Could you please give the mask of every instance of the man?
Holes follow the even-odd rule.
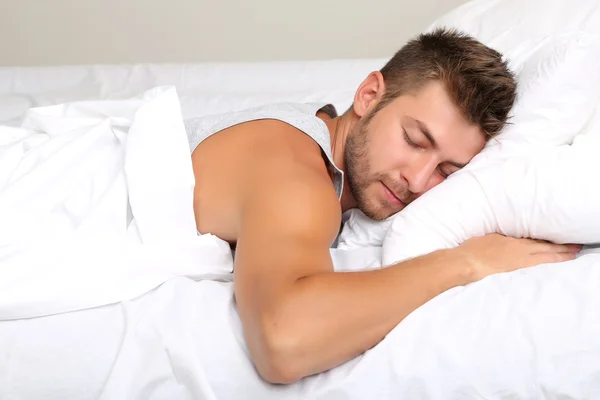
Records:
[[[439,251],[378,270],[350,273],[334,273],[329,250],[339,231],[342,212],[356,207],[375,220],[387,218],[467,164],[483,147],[487,140],[501,131],[515,98],[516,84],[500,54],[465,35],[453,31],[439,30],[420,36],[406,44],[381,71],[372,72],[357,89],[352,107],[338,118],[329,107],[294,104],[273,105],[231,114],[187,121],[196,181],[194,208],[198,230],[202,233],[210,232],[235,245],[235,296],[250,354],[261,377],[273,383],[287,383],[335,367],[374,346],[412,311],[447,289],[476,281],[488,275],[543,263],[572,260],[579,247],[492,235],[471,239],[455,249]]]

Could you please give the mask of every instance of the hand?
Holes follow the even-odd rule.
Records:
[[[512,271],[541,264],[561,262],[572,260],[581,249],[581,245],[559,245],[539,240],[510,238],[497,233],[470,239],[461,244],[456,250],[462,252],[470,265],[472,282],[479,280],[492,274]]]

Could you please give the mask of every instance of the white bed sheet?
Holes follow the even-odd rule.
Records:
[[[341,113],[351,104],[355,89],[370,71],[379,69],[387,61],[380,59],[297,62],[186,64],[154,65],[149,64],[114,66],[109,65],[48,67],[0,67],[0,125],[17,125],[27,109],[72,101],[129,98],[157,86],[174,86],[179,94],[184,118],[188,118],[237,110],[269,103],[282,101],[315,102],[325,101],[334,104]]]
[[[329,393],[345,393],[345,383],[360,359],[355,359],[345,366],[287,387],[271,385],[260,379],[250,361],[233,299],[233,283],[206,280],[198,282],[182,277],[173,279],[139,298],[92,309],[37,318],[0,322],[0,398],[4,400],[44,399],[53,400],[173,399],[207,400],[246,399],[359,399],[363,397],[348,393],[342,397],[330,397]],[[378,258],[378,249],[363,249],[338,256],[334,253],[335,264],[357,269]],[[355,387],[363,387],[363,392],[370,386],[371,374],[378,374],[376,369],[363,376],[356,377]]]
[[[543,398],[548,393],[576,399],[596,399],[600,393],[600,294],[595,288],[600,279],[600,254],[587,254],[567,266],[543,266],[511,274],[497,275],[475,284],[450,290],[415,311],[392,331],[383,342],[364,354],[334,369],[287,386],[269,385],[260,379],[250,361],[233,300],[232,284],[207,280],[196,282],[186,277],[166,278],[164,284],[137,298],[78,311],[36,318],[0,321],[0,399],[127,399],[136,398],[169,399],[331,399],[398,398],[438,400],[490,398],[494,399]],[[360,269],[380,266],[381,248],[372,247],[347,250],[331,250],[336,270]],[[83,294],[57,290],[59,301]],[[160,235],[155,226],[139,225],[143,241],[144,231]],[[81,108],[92,115],[100,115],[91,102]],[[193,218],[190,211],[180,225],[185,231]],[[170,109],[161,106],[151,113],[155,119]],[[182,140],[186,134],[180,129],[175,131]],[[5,304],[10,308],[10,298],[5,298]],[[111,109],[100,103],[101,110]],[[183,170],[173,170],[179,176]]]
[[[476,284],[448,291],[411,314],[378,346],[338,368],[285,387],[269,385],[259,379],[250,362],[233,301],[231,283],[174,278],[139,298],[81,311],[36,318],[0,322],[0,399],[9,399],[220,399],[399,399],[600,399],[600,300],[597,288],[600,277],[600,256],[591,249],[569,266],[542,266],[523,271],[491,277]],[[379,68],[385,60],[360,60],[302,63],[105,66],[34,68],[0,68],[0,125],[18,125],[27,108],[77,100],[126,98],[158,85],[176,85],[185,117],[217,113],[277,101],[328,101],[343,111],[350,103],[356,86],[371,70]],[[336,270],[378,266],[380,248],[369,247],[346,252],[332,251]],[[471,12],[514,0],[477,1],[463,9]]]
[[[600,318],[600,292],[593,289],[600,279],[600,254],[581,257],[568,271],[558,266],[538,268],[485,280],[479,284],[448,291],[412,314],[378,346],[338,368],[288,386],[273,386],[259,379],[250,362],[233,300],[233,284],[175,278],[138,299],[95,309],[40,318],[0,323],[1,353],[7,355],[3,361],[4,373],[0,373],[0,398],[5,399],[181,399],[237,399],[286,400],[301,399],[340,400],[373,398],[382,399],[597,399],[600,394]],[[555,268],[551,280],[544,268]],[[521,309],[510,308],[515,303],[521,303]]]
[[[210,288],[221,287],[216,281],[230,280],[233,266],[229,245],[211,235],[197,236],[192,206],[193,182],[192,165],[177,96],[174,88],[156,88],[135,99],[79,102],[30,110],[21,128],[0,127],[0,161],[4,173],[0,175],[0,359],[0,399],[45,399],[224,398],[219,383],[229,378],[232,367],[237,373],[238,388],[246,393],[258,385],[266,396],[275,396],[278,390],[259,380],[246,353],[234,345],[244,342],[240,333],[220,321],[238,318],[233,308],[222,309],[233,300],[230,284],[228,292],[214,292]],[[337,266],[360,268],[379,263],[381,248],[334,252]],[[186,285],[168,291],[186,276]],[[290,388],[285,390],[295,396],[299,390]],[[167,291],[161,288],[145,294],[163,283]],[[223,358],[220,351],[226,351],[229,357]],[[203,281],[198,286],[191,279]]]

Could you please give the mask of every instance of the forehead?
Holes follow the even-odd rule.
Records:
[[[440,150],[447,159],[465,164],[475,155],[481,151],[486,141],[486,136],[480,127],[471,123],[465,118],[460,110],[454,103],[443,84],[437,81],[431,81],[413,93],[400,96],[389,105],[390,112],[394,114],[395,118],[399,118],[404,129],[417,129],[421,126],[425,126],[437,143]]]

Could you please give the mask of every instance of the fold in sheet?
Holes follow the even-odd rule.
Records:
[[[186,276],[195,279],[230,279],[233,264],[230,249],[226,243],[211,235],[197,236],[193,213],[194,176],[177,93],[173,88],[164,87],[151,90],[132,100],[116,101],[87,101],[30,110],[20,128],[0,127],[0,299],[0,319],[29,318],[105,305],[137,297],[175,276]]]

